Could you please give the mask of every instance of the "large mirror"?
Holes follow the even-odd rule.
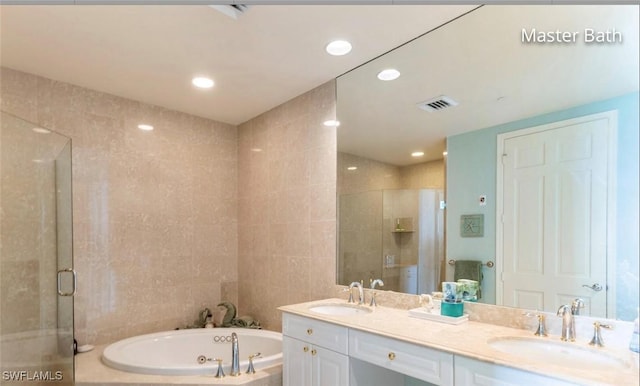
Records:
[[[585,314],[628,320],[636,319],[639,283],[638,214],[638,101],[639,79],[638,6],[482,6],[337,78],[338,149],[338,285],[381,277],[387,290],[411,293],[428,293],[438,289],[442,281],[454,279],[457,262],[481,261],[481,302],[551,311],[578,296],[586,301]],[[553,179],[521,180],[522,171],[550,159],[551,145],[533,134],[567,127],[574,133],[557,141],[558,154],[572,156],[576,165],[588,154],[600,154],[591,161],[596,169],[555,172],[559,186],[553,194],[546,190]],[[401,74],[396,80],[379,80],[377,76],[384,69],[395,69]],[[602,133],[579,137],[602,122]],[[558,204],[553,215],[538,211]],[[604,177],[592,173],[604,169]]]

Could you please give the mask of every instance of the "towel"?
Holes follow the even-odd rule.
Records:
[[[223,318],[222,323],[219,327],[237,327],[244,328],[261,329],[260,322],[249,316],[236,317],[237,312],[235,305],[230,302],[223,302],[217,305],[227,309],[226,313]]]
[[[482,276],[482,262],[474,260],[455,260],[454,277],[454,281],[458,281],[460,279],[464,279],[473,280],[478,282],[478,287],[477,298],[480,299],[481,298]]]
[[[237,318],[236,317],[236,309],[235,305],[230,302],[223,302],[218,304],[218,307],[223,307],[227,309],[226,314],[224,315],[221,327],[231,327],[233,319]]]
[[[231,323],[234,327],[247,328],[257,329],[261,329],[261,327],[259,321],[258,321],[253,318],[249,316],[244,316],[237,318],[233,319]]]

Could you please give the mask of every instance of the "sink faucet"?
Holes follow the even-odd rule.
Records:
[[[348,302],[350,303],[354,303],[354,301],[352,293],[352,289],[354,286],[358,288],[359,292],[359,299],[358,304],[363,304],[364,302],[364,298],[363,287],[361,283],[359,282],[352,282],[349,286],[349,293],[350,293]]]
[[[384,282],[380,279],[371,280],[370,278],[370,288],[373,290],[375,289],[376,285],[379,285],[380,287],[384,286]],[[373,307],[377,306],[375,296],[376,298],[376,294],[375,291],[372,291],[371,297],[370,306]]]
[[[580,313],[580,309],[584,308],[585,306],[584,300],[580,298],[575,298],[572,302],[571,307],[571,311],[572,315],[579,315]]]
[[[557,312],[557,316],[562,317],[561,341],[575,341],[575,323],[574,316],[571,311],[572,310],[571,306],[567,305],[563,305],[559,307]]]
[[[238,337],[237,335],[234,331],[231,335],[232,345],[232,360],[231,371],[230,375],[233,376],[238,376],[240,375],[239,364],[239,352]]]

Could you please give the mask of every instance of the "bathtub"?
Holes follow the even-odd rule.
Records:
[[[234,332],[238,335],[240,364],[240,370],[243,374],[248,369],[248,356],[259,352],[262,356],[253,359],[255,371],[282,364],[282,335],[277,332],[262,330],[227,328],[213,328],[211,329],[193,329],[170,331],[143,335],[125,339],[112,344],[106,347],[102,356],[102,360],[107,366],[124,371],[145,374],[170,375],[206,375],[217,374],[217,362],[209,361],[200,364],[198,358],[202,356],[213,359],[218,358],[223,359],[223,368],[226,375],[230,374],[232,353],[230,333]]]

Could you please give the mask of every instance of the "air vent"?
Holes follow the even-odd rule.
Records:
[[[429,112],[441,111],[447,108],[453,107],[459,104],[451,98],[443,95],[417,104],[419,108]]]
[[[231,4],[227,5],[209,5],[209,7],[213,8],[226,15],[234,19],[237,19],[248,10],[249,6],[242,4]]]

